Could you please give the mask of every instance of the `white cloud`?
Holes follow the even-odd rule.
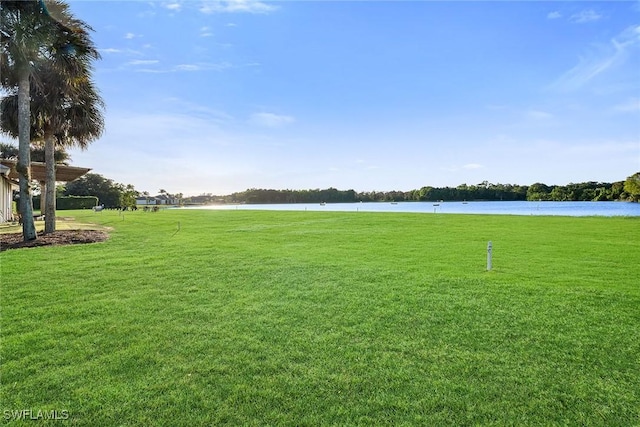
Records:
[[[624,113],[640,113],[640,98],[632,98],[624,102],[613,107],[614,111]]]
[[[200,9],[201,12],[206,14],[217,13],[268,13],[279,9],[275,6],[267,4],[258,0],[214,0],[212,1],[204,1]]]
[[[205,26],[205,27],[200,28],[200,37],[209,37],[213,36],[213,32],[212,32],[210,27]]]
[[[576,66],[565,73],[555,82],[551,86],[551,88],[565,90],[574,90],[584,85],[597,76],[616,66],[623,64],[627,59],[629,55],[629,51],[640,46],[640,25],[633,25],[624,30],[606,44],[594,45],[587,55],[579,58],[579,62]]]
[[[123,51],[119,49],[113,48],[106,48],[104,49],[99,49],[100,52],[103,53],[109,54],[122,53]]]
[[[226,62],[221,63],[208,63],[186,64],[181,64],[174,67],[173,71],[222,71],[233,67],[231,64]]]
[[[568,20],[574,23],[585,23],[598,21],[603,17],[592,9],[587,9],[572,15]]]
[[[250,119],[250,123],[255,125],[268,127],[272,128],[276,128],[285,126],[294,122],[295,120],[293,117],[284,115],[279,115],[271,113],[262,112],[253,114]]]
[[[174,111],[179,111],[183,114],[187,114],[190,118],[199,118],[206,119],[207,123],[228,124],[234,122],[234,117],[224,111],[197,104],[184,99],[174,97],[164,98],[163,102],[166,102],[168,108]]]
[[[551,118],[554,116],[551,114],[543,111],[535,110],[530,110],[526,112],[526,117],[530,119],[537,120],[546,120]]]
[[[135,66],[142,65],[150,65],[157,64],[161,61],[157,60],[134,60],[129,62],[128,61],[127,65]]]
[[[179,65],[178,65],[174,68],[178,71],[197,71],[201,70],[200,66],[193,64],[181,64]]]
[[[182,6],[180,3],[166,3],[168,4],[164,4],[164,7],[172,11],[176,11],[177,12],[181,10]]]
[[[562,17],[562,14],[558,11],[552,11],[554,12],[550,12],[547,16],[547,19],[557,19]]]
[[[222,71],[233,67],[231,63],[223,62],[221,63],[206,63],[184,64],[180,64],[173,66],[162,68],[141,68],[134,70],[138,72],[157,73],[190,72],[205,71]],[[131,66],[139,66],[160,64],[160,61],[156,60],[135,60],[127,63],[124,65]]]
[[[133,39],[139,36],[136,35],[136,34],[129,32],[124,35],[125,40],[126,39]]]

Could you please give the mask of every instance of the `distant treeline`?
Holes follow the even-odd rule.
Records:
[[[329,203],[374,202],[429,201],[477,201],[481,200],[490,201],[523,201],[527,200],[562,201],[613,201],[630,199],[632,195],[625,193],[624,181],[612,183],[588,182],[563,186],[549,186],[541,183],[525,186],[506,184],[493,184],[486,181],[477,185],[469,185],[463,184],[456,187],[432,187],[428,186],[409,191],[367,192],[357,192],[353,190],[340,190],[333,188],[324,189],[294,190],[252,189],[217,198],[217,200],[232,203],[260,204],[269,203]]]

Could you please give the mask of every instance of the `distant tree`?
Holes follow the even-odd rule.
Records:
[[[549,199],[555,201],[566,201],[571,200],[571,196],[569,192],[566,187],[562,186],[557,186],[553,188],[549,194]]]
[[[626,179],[624,183],[624,190],[628,195],[630,199],[636,202],[640,200],[640,172],[637,172]]]
[[[66,185],[65,196],[94,196],[98,198],[100,204],[103,204],[107,207],[120,207],[121,195],[124,189],[122,184],[119,184],[98,174],[89,173],[71,182]]]
[[[125,207],[130,208],[136,206],[136,199],[140,193],[135,190],[134,186],[130,184],[126,185],[127,186],[122,186],[122,190],[120,196],[120,207]]]
[[[419,200],[421,201],[434,200],[433,194],[434,188],[429,186],[423,186],[419,191]]]
[[[533,201],[540,200],[549,200],[551,191],[550,187],[542,183],[536,183],[528,187],[527,193],[527,200]]]
[[[624,191],[624,181],[619,181],[621,182],[616,182],[612,184],[611,188],[608,190],[609,194],[609,200],[618,200],[621,198],[622,194]]]

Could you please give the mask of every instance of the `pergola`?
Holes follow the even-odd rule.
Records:
[[[56,164],[56,182],[70,182],[88,173],[92,169]],[[37,162],[31,162],[31,178],[42,183],[46,181],[45,163]],[[0,160],[0,163],[10,168],[9,178],[13,180],[18,180],[19,176],[16,170],[17,160]]]
[[[92,169],[56,164],[55,173],[55,178],[56,182],[70,182],[88,173]],[[39,162],[31,162],[30,166],[31,170],[31,179],[39,182],[41,186],[41,193],[44,194],[46,190],[46,176],[45,163]],[[16,170],[17,160],[0,160],[0,164],[9,167],[10,171],[8,177],[11,180],[18,181],[19,175]],[[41,200],[41,212],[45,212],[44,197]]]

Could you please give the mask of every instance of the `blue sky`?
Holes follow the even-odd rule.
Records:
[[[143,191],[227,194],[249,188],[301,189],[334,187],[359,191],[409,190],[426,186],[456,186],[463,183],[564,184],[587,181],[617,182],[640,170],[640,2],[391,1],[104,1],[70,0],[71,10],[95,29],[93,36],[103,58],[95,64],[94,78],[106,103],[106,133],[86,151],[72,151],[73,163]]]

